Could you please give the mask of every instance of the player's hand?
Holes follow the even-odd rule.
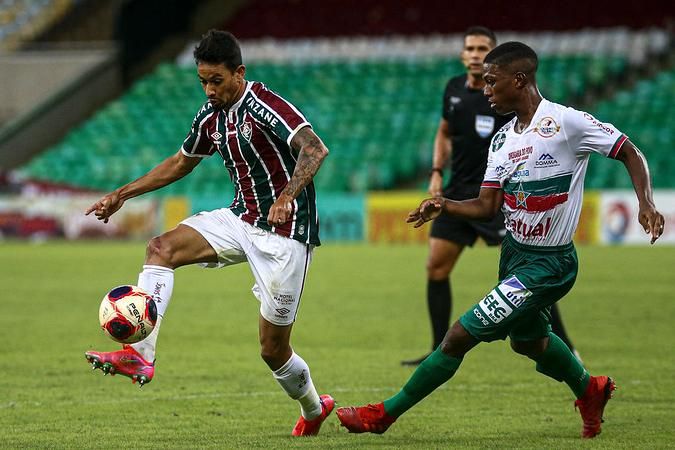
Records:
[[[418,208],[410,212],[406,220],[407,223],[414,223],[414,227],[417,228],[424,224],[424,223],[434,219],[440,215],[443,207],[444,199],[440,197],[436,197],[423,200]]]
[[[442,189],[443,179],[441,175],[437,171],[433,171],[431,174],[429,183],[428,192],[432,197],[442,197]]]
[[[661,236],[664,230],[665,219],[663,215],[657,211],[653,205],[647,205],[649,206],[640,207],[638,214],[638,220],[647,234],[651,234],[651,244],[654,244],[657,239]]]
[[[114,191],[108,194],[107,194],[91,206],[85,211],[85,215],[89,215],[93,211],[98,220],[103,220],[104,223],[108,223],[109,217],[121,208],[124,204],[124,200],[120,198],[118,191]]]
[[[293,210],[292,204],[293,202],[293,198],[286,194],[282,193],[277,199],[271,207],[269,211],[267,221],[270,226],[279,226],[287,222],[291,217]]]

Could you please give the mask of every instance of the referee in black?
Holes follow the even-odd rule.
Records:
[[[484,57],[497,45],[495,33],[485,27],[475,26],[466,30],[461,58],[467,73],[450,79],[444,92],[442,115],[434,141],[433,160],[428,191],[430,195],[462,200],[477,198],[486,168],[489,145],[494,134],[504,125],[512,119],[513,115],[502,116],[493,111],[483,93],[485,83],[482,77]],[[485,222],[467,220],[443,214],[433,221],[429,241],[430,250],[427,265],[427,300],[433,335],[432,351],[439,346],[448,330],[452,306],[452,296],[449,277],[464,248],[473,245],[480,236],[489,246],[499,245],[505,234],[503,215],[501,211],[493,220]],[[576,353],[562,325],[557,306],[551,307],[553,331]],[[451,158],[449,184],[443,189],[444,168]],[[402,361],[403,365],[416,366],[427,357],[428,353],[420,358]]]

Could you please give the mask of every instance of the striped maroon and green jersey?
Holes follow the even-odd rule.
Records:
[[[541,246],[558,246],[570,243],[578,223],[583,197],[583,182],[590,154],[597,153],[615,159],[627,137],[610,124],[600,122],[589,114],[547,101],[542,99],[528,127],[520,133],[514,131],[515,118],[496,133],[490,146],[487,168],[482,187],[502,189],[504,201],[502,207],[505,217],[505,227],[515,240],[523,244]]]
[[[189,157],[206,157],[219,153],[234,185],[234,197],[229,209],[242,220],[252,225],[307,244],[320,245],[316,194],[313,182],[307,185],[292,204],[293,210],[291,220],[280,226],[269,226],[267,220],[269,209],[288,183],[294,171],[297,159],[290,145],[292,139],[301,128],[311,125],[297,108],[260,82],[247,81],[245,90],[241,98],[228,109],[213,107],[209,102],[205,103],[196,115],[189,133],[182,146],[182,152]]]

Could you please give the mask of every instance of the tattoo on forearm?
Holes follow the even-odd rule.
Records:
[[[294,172],[283,192],[295,199],[300,193],[311,181],[319,169],[323,160],[327,154],[327,150],[319,138],[312,132],[308,129],[302,130],[298,133],[298,139],[294,140],[300,147],[299,153]]]

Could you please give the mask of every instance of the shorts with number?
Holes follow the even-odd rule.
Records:
[[[507,234],[502,245],[499,272],[500,281],[492,291],[460,317],[460,322],[467,331],[478,340],[487,342],[499,339],[504,339],[508,336],[514,341],[525,341],[536,340],[548,335],[550,328],[550,307],[571,289],[576,279],[578,268],[578,262],[576,252],[572,243],[557,247],[537,247],[520,244]]]
[[[293,323],[296,317],[308,269],[312,256],[313,246],[255,227],[241,220],[228,209],[224,208],[207,212],[201,212],[180,222],[194,229],[202,235],[215,251],[218,257],[218,263],[201,264],[205,267],[223,267],[248,261],[255,280],[252,291],[261,304],[260,313],[266,320],[276,325],[285,326]]]

